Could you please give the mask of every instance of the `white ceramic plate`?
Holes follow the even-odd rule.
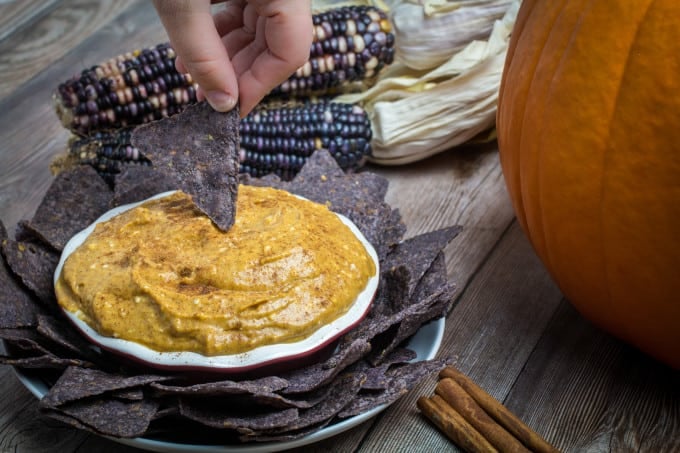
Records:
[[[165,453],[264,453],[284,450],[311,444],[341,433],[354,427],[383,411],[389,405],[382,405],[364,413],[331,425],[305,437],[291,441],[275,443],[232,445],[201,445],[165,441],[161,439],[141,438],[127,439],[109,438],[119,443],[150,451]],[[408,347],[417,353],[416,361],[433,359],[439,349],[443,337],[445,324],[444,318],[440,318],[421,327],[408,343]],[[25,387],[38,398],[42,398],[49,390],[48,384],[33,372],[15,369],[16,374]]]
[[[320,328],[307,338],[297,342],[263,346],[243,353],[217,356],[207,356],[193,352],[159,352],[134,342],[101,335],[71,312],[63,311],[76,327],[94,344],[109,351],[125,356],[153,367],[168,370],[204,370],[213,372],[238,373],[281,363],[298,362],[328,346],[361,321],[368,311],[379,283],[379,261],[376,251],[354,224],[344,216],[336,214],[339,218],[354,234],[364,246],[374,262],[376,273],[369,280],[355,302],[347,312],[332,322]],[[63,267],[64,262],[86,239],[94,230],[96,224],[106,221],[119,214],[134,208],[149,200],[162,198],[172,194],[172,191],[159,194],[146,200],[117,207],[103,214],[92,224],[69,240],[64,249],[54,274],[54,282],[56,283]]]

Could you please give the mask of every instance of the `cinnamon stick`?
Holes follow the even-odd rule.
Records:
[[[557,450],[523,422],[498,401],[476,384],[468,377],[452,366],[448,366],[439,373],[439,379],[444,379],[448,378],[453,380],[493,419],[511,433],[527,447],[531,450],[541,453],[559,453]]]
[[[503,452],[514,453],[531,453],[522,443],[506,430],[492,419],[461,386],[456,383],[453,379],[446,378],[439,381],[435,389],[435,393],[443,399],[485,437],[494,447]]]
[[[470,453],[496,453],[499,451],[491,445],[480,433],[457,412],[446,403],[442,398],[437,395],[430,397],[421,396],[417,401],[417,406],[426,417],[431,421],[448,437],[461,448]]]

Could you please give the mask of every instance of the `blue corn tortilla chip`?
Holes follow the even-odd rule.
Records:
[[[53,283],[53,276],[59,260],[59,254],[51,248],[37,242],[17,242],[6,238],[2,243],[2,253],[7,264],[13,272],[32,293],[36,296],[38,300],[49,306],[53,306],[56,302]]]
[[[26,234],[30,233],[58,251],[62,251],[66,243],[74,235],[89,225],[108,209],[109,204],[113,196],[113,192],[103,179],[98,175],[95,169],[88,165],[82,165],[58,174],[53,181],[31,221],[22,221],[20,227]]]
[[[88,369],[77,367],[69,367],[62,375],[40,402],[41,408],[58,407],[69,402],[101,395],[106,393],[130,388],[170,379],[170,376],[148,374],[130,375],[114,374],[95,369]]]
[[[37,326],[36,331],[53,346],[47,346],[51,351],[65,351],[60,355],[72,356],[76,358],[81,358],[90,362],[103,365],[109,360],[105,354],[101,354],[96,351],[91,343],[78,333],[66,319],[62,316],[55,316],[43,314],[39,314],[37,318]]]
[[[385,316],[389,316],[400,311],[410,303],[409,292],[409,286],[412,275],[411,270],[405,265],[399,265],[384,269],[381,273],[381,286],[380,303],[375,306],[374,314],[380,313]]]
[[[371,348],[369,343],[364,338],[359,338],[354,341],[343,343],[331,358],[325,361],[312,365],[287,373],[282,376],[289,382],[289,386],[282,390],[282,394],[291,394],[309,392],[327,384],[343,370],[363,357],[369,352]]]
[[[161,383],[152,383],[149,387],[153,390],[154,395],[163,396],[204,397],[231,397],[233,402],[246,405],[249,401],[254,404],[268,406],[279,409],[286,408],[305,408],[313,405],[309,401],[289,399],[276,392],[288,387],[288,381],[276,376],[265,376],[257,379],[238,381],[230,380],[212,381],[184,386],[180,385],[169,385]]]
[[[449,283],[448,279],[444,252],[440,252],[435,259],[430,267],[423,276],[413,290],[413,294],[411,296],[411,300],[417,301],[422,299],[435,292]],[[450,310],[453,305],[452,303],[447,312]]]
[[[9,345],[15,354],[19,353],[24,356],[48,355],[52,353],[42,345],[41,342],[42,337],[34,329],[18,328],[0,329],[0,339],[4,340],[6,346]]]
[[[219,396],[232,395],[255,394],[262,392],[272,393],[283,389],[288,386],[288,381],[282,378],[275,376],[265,376],[259,379],[242,381],[226,380],[212,381],[208,382],[191,384],[186,386],[176,385],[171,385],[160,383],[153,383],[150,387],[154,390],[156,394],[164,396],[171,395],[194,396]]]
[[[295,408],[290,408],[273,410],[269,408],[249,404],[238,406],[222,399],[214,398],[196,398],[190,399],[183,396],[180,400],[179,412],[181,416],[209,427],[220,429],[229,429],[244,433],[251,433],[255,431],[272,429],[284,427],[295,421],[298,417],[299,411]]]
[[[9,348],[12,359],[34,359],[37,357],[43,357],[44,362],[56,364],[60,361],[54,360],[50,361],[46,358],[50,356],[56,359],[64,359],[63,365],[77,365],[90,368],[95,367],[95,363],[100,357],[88,348],[90,347],[85,345],[86,348],[84,352],[63,347],[62,344],[55,342],[50,338],[43,335],[39,329],[31,328],[22,328],[0,329],[0,339],[4,340],[5,346]],[[34,365],[41,362],[37,360],[23,360],[24,363]],[[42,315],[38,315],[38,324],[40,327],[41,320],[46,316]],[[18,365],[23,362],[17,362]]]
[[[43,413],[72,426],[101,435],[123,438],[131,438],[140,436],[146,433],[159,408],[159,403],[154,400],[128,401],[112,398],[99,399],[95,398],[90,398],[72,402],[58,408],[48,407],[42,409]]]
[[[413,350],[406,348],[397,348],[389,353],[385,359],[379,365],[374,365],[367,360],[363,360],[359,362],[351,368],[354,371],[359,371],[366,374],[366,380],[362,385],[362,390],[385,390],[389,384],[389,380],[386,374],[389,368],[397,364],[404,364],[412,361],[417,358],[417,354]]]
[[[19,368],[32,369],[41,369],[45,370],[58,369],[62,370],[72,366],[81,367],[92,366],[88,362],[78,359],[58,357],[50,353],[38,356],[18,357],[14,355],[0,355],[0,364],[12,366]]]
[[[170,172],[165,172],[158,168],[146,165],[126,165],[121,172],[114,177],[114,194],[110,204],[112,208],[118,206],[144,200],[160,193],[175,190],[180,186],[174,173]]]
[[[421,234],[405,240],[395,245],[386,258],[384,262],[384,271],[388,272],[398,266],[402,266],[409,272],[407,288],[404,296],[406,300],[410,300],[414,290],[432,264],[443,249],[459,234],[462,229],[460,226],[452,226]],[[396,307],[398,310],[402,307]]]
[[[370,361],[375,365],[379,364],[385,357],[403,341],[417,331],[420,326],[426,322],[442,316],[449,305],[455,291],[455,285],[446,285],[424,299],[415,302],[407,306],[402,310],[391,314],[383,313],[364,318],[355,329],[346,334],[341,341],[339,347],[345,347],[349,343],[362,339],[371,341]]]
[[[28,291],[13,276],[4,259],[0,259],[0,328],[18,328],[36,326],[38,313],[42,311],[34,301]],[[4,243],[8,240],[6,229],[0,221],[0,242]]]
[[[344,373],[339,376],[329,385],[330,391],[324,400],[308,409],[300,411],[299,417],[292,424],[287,426],[285,430],[296,430],[320,423],[331,418],[350,402],[359,391],[366,378],[363,373]]]
[[[336,378],[330,387],[331,389],[326,398],[318,404],[307,409],[299,411],[298,417],[290,423],[283,427],[277,429],[261,430],[242,437],[243,441],[255,440],[260,442],[267,441],[279,441],[285,439],[290,440],[294,432],[299,432],[306,428],[313,427],[318,428],[322,424],[329,422],[339,412],[356,397],[360,390],[362,385],[366,378],[364,374],[360,373],[344,373]],[[284,437],[280,437],[283,433]]]
[[[384,390],[376,392],[363,392],[359,394],[337,414],[339,418],[345,418],[355,416],[384,404],[389,404],[395,401],[405,394],[426,376],[436,372],[443,368],[451,360],[439,359],[408,363],[386,371],[387,384]]]
[[[399,323],[397,328],[390,340],[386,345],[374,348],[369,360],[377,364],[381,363],[389,353],[399,346],[403,341],[409,338],[413,335],[426,323],[446,315],[457,289],[454,285],[446,285],[442,289],[431,296],[424,299],[425,303],[417,303],[408,307],[403,310],[406,314]]]
[[[344,172],[329,152],[325,150],[320,150],[313,153],[293,179],[295,185],[308,185],[311,187],[321,181],[331,178],[344,177]]]
[[[203,102],[187,107],[179,114],[140,126],[133,131],[131,142],[144,156],[150,160],[155,170],[169,175],[177,181],[179,189],[192,196],[194,203],[223,231],[228,230],[234,222],[235,204],[238,187],[239,155],[239,137],[238,133],[239,115],[237,108],[225,113],[215,111],[209,104]]]

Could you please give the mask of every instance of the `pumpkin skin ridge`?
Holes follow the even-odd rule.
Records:
[[[526,24],[532,18],[531,14],[536,6],[540,7],[540,1],[529,2],[525,0],[522,5],[518,14],[518,18],[513,31],[508,51],[509,56],[513,55],[518,42],[528,39],[524,33]],[[523,201],[521,197],[517,196],[513,190],[508,190],[511,199],[515,210],[516,216],[521,227],[527,235],[529,234],[526,218],[526,213]],[[516,172],[508,171],[504,171],[504,175],[513,174],[517,174],[516,181],[511,181],[506,175],[506,184],[511,187],[519,188],[521,186],[519,174],[521,173],[518,169]],[[503,114],[502,105],[515,105],[514,99],[507,102],[500,101],[506,91],[502,89],[499,96],[499,108],[497,114],[497,123]],[[529,71],[533,75],[540,56],[541,52],[537,52],[530,61],[531,65]],[[501,166],[504,168],[514,163],[509,160],[504,158],[504,154],[500,153]],[[505,64],[504,73],[508,72],[514,60],[508,57]],[[524,103],[521,110],[524,111],[526,106],[526,96],[520,96]],[[504,141],[505,137],[501,137],[503,131],[499,131],[498,138],[499,142]],[[524,123],[524,117],[518,125],[521,131]],[[501,87],[506,83],[506,76],[501,79]],[[524,91],[529,91],[531,83],[529,81]],[[518,143],[522,140],[521,132],[516,139]],[[515,165],[516,168],[521,168],[521,164],[518,161]],[[569,0],[562,0],[562,6],[566,4]],[[518,64],[520,65],[525,61],[521,60]],[[507,140],[513,141],[508,136]],[[557,20],[557,13],[555,19]]]
[[[534,29],[513,31],[516,49],[509,49],[499,100],[497,123],[501,163],[518,219],[522,218],[522,209],[535,210],[527,219],[528,229],[519,221],[533,245],[538,242],[537,231],[546,238],[545,253],[534,247],[562,291],[582,315],[609,332],[675,368],[680,368],[680,285],[676,276],[680,263],[680,214],[674,214],[680,205],[680,159],[676,137],[680,124],[680,46],[674,32],[680,24],[680,5],[670,1],[629,2],[613,7],[609,17],[604,14],[610,5],[595,1],[587,4],[596,6],[607,39],[595,37],[597,26],[590,29],[590,38],[584,35],[580,51],[584,52],[588,43],[594,47],[595,57],[585,56],[585,67],[573,66],[574,75],[583,79],[553,81],[555,91],[571,86],[590,91],[550,114],[560,96],[543,101],[530,98],[545,89],[545,83],[528,86],[523,77],[536,77],[537,66],[561,53],[537,55],[537,43],[545,50],[546,42],[526,42],[525,37],[540,40],[552,23],[545,18],[563,7],[539,0],[530,3],[525,26]],[[597,118],[595,129],[571,143],[559,121],[572,121],[570,134],[582,133],[579,128],[587,129],[589,116]],[[533,166],[522,161],[526,146],[533,146],[541,163],[530,175],[522,174],[523,168]],[[561,218],[585,225],[572,230],[578,235],[583,227],[589,236],[560,242],[571,226],[555,223]],[[578,112],[578,102],[592,102],[601,96],[611,107],[598,117],[597,106],[586,106],[590,111]],[[549,113],[544,121],[538,122],[540,134],[531,131],[530,121],[543,120],[536,112],[526,112],[536,106]],[[520,194],[514,182],[536,177],[540,181],[528,181],[537,188]],[[551,181],[550,176],[559,160],[565,163],[564,175]],[[596,187],[590,179],[584,187],[572,186],[590,175],[598,175]],[[594,199],[579,207],[579,198],[589,191]],[[617,67],[619,71],[614,80],[603,79],[600,69],[607,75]],[[589,285],[599,289],[599,296],[588,296]],[[592,276],[588,270],[599,260],[602,265]],[[589,156],[583,153],[591,140],[595,140]],[[596,76],[592,82],[584,77],[588,70]],[[584,58],[577,52],[564,58]],[[580,252],[587,260],[582,263],[576,258]],[[571,257],[565,263],[561,258],[565,252]],[[556,193],[564,180],[561,198]],[[600,82],[608,87],[600,94]],[[585,271],[583,280],[573,278]],[[605,52],[609,49],[616,51],[610,56]],[[541,215],[536,219],[536,205]]]
[[[534,217],[541,221],[529,222],[540,225],[537,232],[531,236],[535,239],[531,242],[536,242],[535,247],[551,274],[554,274],[558,262],[551,255],[548,245],[549,240],[547,236],[545,227],[548,223],[545,218],[544,199],[545,193],[544,180],[539,176],[543,174],[542,168],[545,162],[542,150],[548,148],[544,143],[545,129],[540,135],[540,140],[534,151],[537,155],[535,174],[539,177],[535,178],[529,177],[529,181],[536,181],[535,195],[523,195],[524,198],[536,198]],[[548,68],[548,74],[557,75],[563,66],[568,51],[573,44],[574,38],[582,24],[583,16],[588,12],[593,0],[583,0],[578,2],[570,1],[563,2],[555,21],[551,26],[551,31],[548,36],[548,41],[539,55],[539,60],[543,61],[543,56],[555,33],[556,28],[570,8],[581,12],[574,21],[573,31],[559,43],[564,43],[562,56],[552,67]],[[542,111],[536,115],[537,119],[545,116],[546,102],[553,94],[555,81],[554,77],[541,89],[540,104]],[[536,67],[536,73],[542,68],[540,64]],[[538,77],[535,72],[534,78]],[[538,239],[534,235],[539,235]]]
[[[601,240],[603,244],[602,253],[604,257],[602,273],[606,282],[605,286],[606,294],[606,301],[612,310],[617,310],[615,298],[610,289],[615,280],[612,274],[613,272],[609,263],[608,256],[608,236],[604,225],[605,213],[604,205],[607,198],[608,187],[606,183],[607,177],[611,170],[608,164],[613,160],[615,151],[612,144],[613,130],[613,126],[623,92],[624,82],[634,50],[635,43],[638,35],[654,1],[655,0],[651,0],[647,5],[642,18],[639,22],[625,63],[623,64],[621,76],[619,80],[618,88],[610,118],[606,142],[607,144],[603,154],[603,164],[604,172],[602,180],[600,196],[601,211],[599,216],[599,227]],[[630,343],[634,336],[630,328],[620,328],[620,337]],[[604,326],[607,330],[611,330],[615,326],[609,326],[609,321],[599,316],[593,315],[593,319],[597,319],[597,322]]]
[[[553,94],[553,79],[539,86],[535,81],[542,74],[544,55],[554,50],[556,40],[563,55],[571,47],[575,33],[572,29],[582,22],[584,4],[590,5],[592,0],[568,0],[558,5],[550,5],[557,12],[545,28],[550,30],[546,35],[544,44],[536,51],[538,63],[534,66],[528,90],[532,93],[522,109],[524,113],[519,135],[520,139],[519,146],[523,151],[518,154],[519,180],[525,180],[524,184],[518,184],[519,199],[522,204],[522,215],[526,224],[524,229],[536,252],[552,275],[556,275],[557,262],[550,256],[545,229],[547,223],[543,211],[545,191],[541,179],[530,177],[534,174],[541,176],[544,154],[540,150],[550,149],[552,145],[546,143],[544,130],[540,128],[540,120],[544,118],[546,99]],[[552,61],[546,74],[551,75],[559,73],[565,57],[563,57]],[[531,142],[535,136],[541,137],[533,148],[527,150],[526,141]],[[538,114],[526,106],[532,104],[536,105],[542,110]],[[559,35],[556,30],[572,30],[569,34]],[[570,11],[582,12],[575,19],[568,21],[574,15]],[[527,185],[527,181],[536,183],[532,186]],[[533,199],[534,203],[527,202]]]
[[[612,129],[624,83],[623,82],[633,50],[636,38],[639,32],[641,25],[653,2],[652,0],[647,4],[642,20],[639,21],[631,42],[625,63],[621,65],[621,70],[616,80],[618,81],[615,95],[607,122],[609,126],[603,140],[602,168],[603,173],[599,183],[600,187],[598,225],[598,240],[602,245],[598,253],[604,256],[601,273],[605,283],[602,288],[603,292],[601,303],[609,305],[610,310],[616,310],[617,306],[610,290],[610,285],[613,279],[607,257],[607,248],[608,236],[604,225],[606,193],[610,190],[607,184],[608,174],[611,170],[607,164],[612,158],[612,154],[616,152],[611,144]],[[595,319],[596,323],[607,326],[609,323],[607,318],[579,307],[578,311],[590,318]],[[630,335],[624,329],[621,336],[627,339]],[[548,253],[547,262],[551,262],[550,252]]]

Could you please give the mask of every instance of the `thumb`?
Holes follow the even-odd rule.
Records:
[[[226,49],[216,29],[210,8],[210,0],[190,0],[186,1],[178,0],[155,0],[154,4],[180,62],[180,66],[189,72],[212,107],[219,111],[228,111],[235,107],[238,97],[238,90],[237,79]]]

